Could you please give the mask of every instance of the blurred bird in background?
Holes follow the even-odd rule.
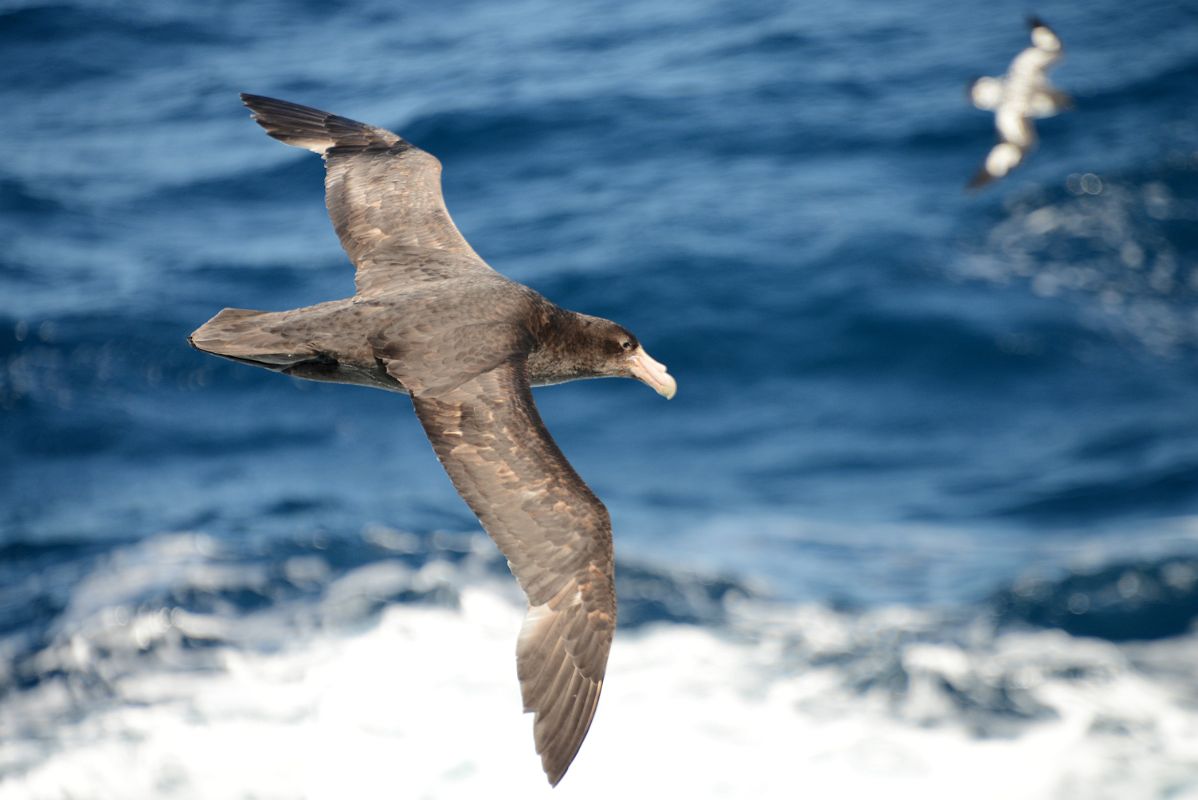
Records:
[[[980,77],[970,85],[969,94],[974,105],[981,110],[994,111],[999,141],[990,151],[981,167],[968,184],[969,188],[976,189],[1006,175],[1021,163],[1038,141],[1032,119],[1052,116],[1073,107],[1072,99],[1048,83],[1047,72],[1059,62],[1063,55],[1061,40],[1053,30],[1036,16],[1028,19],[1031,45],[1016,56],[1003,77]]]

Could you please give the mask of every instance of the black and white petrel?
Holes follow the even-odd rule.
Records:
[[[1072,107],[1072,98],[1050,85],[1046,72],[1062,58],[1063,52],[1061,41],[1054,31],[1038,18],[1033,17],[1028,20],[1032,45],[1017,54],[1004,77],[982,77],[972,82],[969,92],[972,102],[977,108],[994,112],[999,141],[990,151],[982,166],[968,184],[969,188],[978,188],[1007,174],[1021,163],[1038,141],[1032,119],[1052,116]]]
[[[303,106],[265,97],[242,94],[255,119],[274,139],[321,154],[326,163],[326,202],[333,225],[356,270],[356,294],[349,298],[278,313],[226,308],[188,337],[198,350],[301,378],[365,385],[408,394],[430,442],[456,488],[503,553],[530,604],[517,642],[517,668],[525,711],[534,713],[534,741],[550,783],[557,785],[578,752],[597,708],[616,621],[612,539],[609,513],[564,457],[540,419],[530,387],[583,378],[626,377],[642,380],[665,398],[673,397],[677,385],[664,366],[651,358],[631,332],[611,321],[566,310],[493,270],[474,252],[453,223],[442,199],[440,161],[390,131]]]

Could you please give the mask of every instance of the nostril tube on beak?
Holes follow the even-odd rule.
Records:
[[[653,359],[643,348],[638,346],[634,352],[629,356],[629,365],[633,376],[645,383],[666,399],[670,399],[675,395],[677,388],[676,380],[669,374],[665,365]]]

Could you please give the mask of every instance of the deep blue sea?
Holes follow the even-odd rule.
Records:
[[[240,90],[285,98],[390,128],[443,160],[445,198],[459,228],[490,265],[564,306],[626,324],[679,381],[672,403],[631,381],[591,381],[537,390],[537,402],[559,445],[613,514],[622,618],[596,723],[556,797],[1198,798],[1198,4],[1042,1],[1035,10],[1061,34],[1067,54],[1052,80],[1076,99],[1075,111],[1039,122],[1040,148],[1003,182],[975,194],[962,189],[994,140],[993,118],[966,102],[971,78],[999,74],[1026,43],[1025,2],[884,2],[448,0],[442,3],[0,1],[0,798],[547,798],[511,657],[524,606],[505,565],[439,467],[405,396],[295,380],[191,351],[185,336],[225,306],[282,310],[350,295],[353,273],[324,213],[321,160],[267,138],[237,100]]]

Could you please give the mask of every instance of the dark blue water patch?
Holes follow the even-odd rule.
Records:
[[[1054,489],[1035,491],[1036,496],[996,509],[994,515],[1040,522],[1080,522],[1139,515],[1150,509],[1154,515],[1166,515],[1192,511],[1198,504],[1198,461],[1181,461],[1153,467],[1143,467],[1132,473],[1117,472],[1092,480],[1078,480]]]
[[[891,275],[875,289],[862,286],[840,287],[818,275],[799,292],[771,290],[767,284],[779,278],[759,273],[762,283],[720,261],[707,268],[703,259],[688,259],[686,266],[724,289],[710,314],[693,308],[689,332],[656,334],[654,352],[668,353],[671,365],[684,372],[718,372],[739,381],[772,380],[781,374],[811,377],[851,374],[864,382],[913,377],[964,392],[983,384],[1036,381],[1052,370],[1074,369],[1077,349],[1103,341],[1086,328],[1047,312],[1048,303],[1028,307],[1024,315],[990,320],[979,314],[971,318],[959,313],[962,307],[985,309],[988,293],[971,288],[958,289],[956,299],[946,298],[957,310],[904,306],[901,284],[927,281],[926,275],[898,264],[876,265]],[[590,299],[590,312],[612,316],[634,304],[623,296],[637,291],[622,281]],[[580,282],[549,287],[547,291],[567,305],[579,303],[593,287]],[[865,258],[877,259],[846,247],[835,249],[827,268]],[[1021,329],[1018,339],[1007,333],[1016,324]]]
[[[10,336],[0,335],[0,356],[4,370],[0,375],[0,394],[13,394],[56,406],[87,402],[89,395],[101,389],[122,394],[163,381],[175,382],[195,370],[195,363],[188,360],[185,336],[188,331],[174,323],[142,313],[128,315],[95,313],[91,315],[65,315],[51,318],[7,319],[0,321],[0,331],[12,331]],[[110,400],[112,396],[99,396],[101,403]]]
[[[829,372],[869,372],[875,377],[917,374],[925,380],[935,378],[940,385],[951,384],[956,390],[965,390],[967,384],[981,382],[989,385],[1013,376],[1023,381],[1060,363],[1060,352],[1042,351],[1033,355],[1011,351],[992,331],[976,328],[958,317],[871,309],[840,319],[841,329],[831,331],[835,349],[827,350],[819,343],[792,369],[825,374]],[[1043,338],[1052,341],[1046,330]]]
[[[847,133],[842,127],[827,123],[828,113],[797,120],[784,114],[762,114],[762,106],[787,103],[833,106],[846,112],[869,106],[871,87],[858,81],[797,88],[785,80],[776,87],[758,86],[749,93],[734,87],[722,94],[711,92],[708,100],[723,107],[725,113],[714,118],[697,108],[693,99],[623,93],[605,97],[603,104],[564,99],[530,105],[511,105],[428,114],[397,126],[378,121],[452,166],[453,180],[461,181],[470,159],[487,159],[496,178],[509,174],[523,178],[558,175],[585,163],[598,162],[622,172],[659,168],[662,156],[694,162],[693,167],[681,163],[677,168],[711,173],[720,161],[765,156],[777,159],[819,160],[833,151],[843,157],[889,142],[896,152],[917,144],[929,149],[970,142],[965,115],[946,124],[936,118],[877,125],[871,116],[862,116],[861,125]]]
[[[1136,424],[1109,431],[1103,431],[1079,445],[1072,453],[1075,458],[1083,461],[1098,460],[1111,460],[1123,463],[1138,463],[1155,448],[1164,443],[1171,437],[1188,435],[1192,432],[1165,425],[1151,426],[1144,424]]]
[[[226,305],[279,305],[280,287],[286,287],[288,292],[303,293],[315,296],[315,290],[327,281],[327,276],[299,272],[292,263],[247,264],[239,261],[209,262],[180,270],[179,280],[194,288],[194,306],[180,310],[180,319],[190,313],[213,316]],[[352,291],[352,265],[339,263],[345,259],[338,256],[328,264],[334,278],[345,284],[346,292]],[[195,316],[195,328],[208,319]]]
[[[101,418],[89,418],[56,419],[49,415],[26,413],[18,420],[13,417],[14,429],[10,443],[21,454],[18,458],[35,457],[79,457],[106,451],[116,446],[122,439],[122,427],[129,425],[128,420],[118,421],[107,414]]]
[[[270,400],[256,401],[254,392],[287,393],[293,381],[231,364],[227,365],[190,349],[185,338],[192,328],[144,315],[127,317],[96,315],[89,317],[72,317],[0,323],[21,335],[0,336],[0,399],[11,426],[0,450],[3,460],[80,457],[110,452],[132,458],[167,457],[187,451],[196,455],[236,452],[252,452],[327,441],[328,430],[304,424],[301,415],[278,425],[211,425],[212,413],[226,406],[225,392],[235,390],[237,408],[265,407]],[[222,388],[200,394],[215,377]],[[201,404],[207,410],[196,412],[191,406]]]
[[[227,456],[238,453],[250,453],[270,450],[279,452],[281,457],[290,447],[318,447],[328,442],[334,433],[323,427],[315,427],[294,421],[270,426],[255,426],[251,429],[239,428],[220,429],[211,426],[183,431],[176,425],[165,424],[160,427],[147,426],[141,430],[127,430],[122,432],[123,438],[119,450],[126,458],[172,458],[181,453],[187,453],[197,458],[214,455]],[[290,505],[284,504],[276,508],[268,509],[268,513],[282,513]],[[322,506],[313,502],[307,508],[311,510]],[[303,507],[293,507],[290,513],[298,513]]]
[[[996,203],[982,209],[988,224],[977,218],[971,236],[985,241],[965,245],[969,250],[982,251],[996,281],[1007,294],[1014,288],[1045,296],[1044,307],[1057,306],[1061,315],[1092,339],[1077,352],[1099,372],[1111,363],[1139,358],[1145,365],[1163,355],[1177,360],[1171,369],[1158,362],[1158,375],[1186,372],[1198,345],[1195,313],[1198,308],[1198,273],[1183,255],[1198,247],[1198,165],[1176,153],[1174,144],[1141,165],[1085,176],[1075,172],[1061,182],[1020,193],[1001,207]],[[1111,386],[1131,385],[1112,379]],[[1063,344],[1074,337],[1057,338]]]
[[[1182,635],[1190,631],[1198,614],[1198,559],[1190,557],[1173,557],[1160,560],[1116,563],[1095,571],[1074,573],[1055,579],[1031,579],[1018,582],[1014,587],[999,592],[990,602],[1001,624],[1022,624],[1061,629],[1075,636],[1089,636],[1115,641],[1152,640]]]
[[[33,217],[50,214],[61,210],[61,205],[52,199],[41,196],[30,190],[24,181],[13,178],[0,178],[0,213],[22,217]]]
[[[335,498],[306,497],[284,497],[272,503],[262,510],[264,514],[274,516],[286,516],[301,515],[325,509],[337,507],[341,503]]]
[[[1131,82],[1081,94],[1076,98],[1079,111],[1083,113],[1128,108],[1140,111],[1147,105],[1162,102],[1172,102],[1179,94],[1189,90],[1198,78],[1198,50],[1187,60],[1172,63],[1158,73]]]
[[[0,13],[0,40],[9,39],[14,42],[38,42],[44,45],[60,45],[70,42],[77,43],[92,36],[118,34],[134,37],[144,36],[145,40],[167,44],[190,43],[203,38],[204,31],[184,22],[153,20],[144,15],[104,13],[70,3],[32,5]],[[137,43],[132,38],[129,42],[113,42],[115,47]]]
[[[323,192],[325,171],[323,161],[312,154],[303,155],[293,148],[287,157],[268,167],[249,169],[234,173],[198,180],[182,186],[169,186],[141,199],[134,207],[148,210],[165,201],[175,206],[188,207],[196,204],[219,205],[234,203],[248,207],[246,213],[253,214],[253,206],[286,203],[317,203]],[[261,131],[247,124],[245,134],[247,139]]]
[[[27,7],[5,13],[0,18],[0,45],[9,80],[20,81],[28,90],[61,91],[65,86],[84,83],[101,84],[112,78],[148,64],[165,65],[177,61],[181,50],[224,40],[225,34],[214,34],[187,22],[149,19],[145,15],[110,13],[63,4]]]
[[[470,157],[501,161],[515,153],[539,153],[541,157],[533,160],[522,158],[505,166],[527,176],[536,176],[539,170],[555,169],[549,165],[571,153],[576,153],[580,139],[604,152],[615,152],[627,147],[621,142],[620,131],[630,124],[625,115],[638,113],[637,98],[615,98],[603,106],[566,99],[529,105],[511,105],[426,114],[399,126],[387,126],[385,122],[375,122],[394,129],[406,139],[449,163]]]
[[[716,58],[744,56],[752,61],[758,60],[761,56],[769,54],[783,55],[794,54],[803,54],[809,57],[816,54],[811,49],[820,41],[811,35],[797,30],[767,30],[754,37],[750,37],[711,49],[706,55]]]
[[[0,258],[0,278],[6,286],[34,286],[40,284],[45,285],[45,277],[31,264],[19,262],[5,258]],[[12,337],[0,334],[0,343],[6,339],[12,340]]]

